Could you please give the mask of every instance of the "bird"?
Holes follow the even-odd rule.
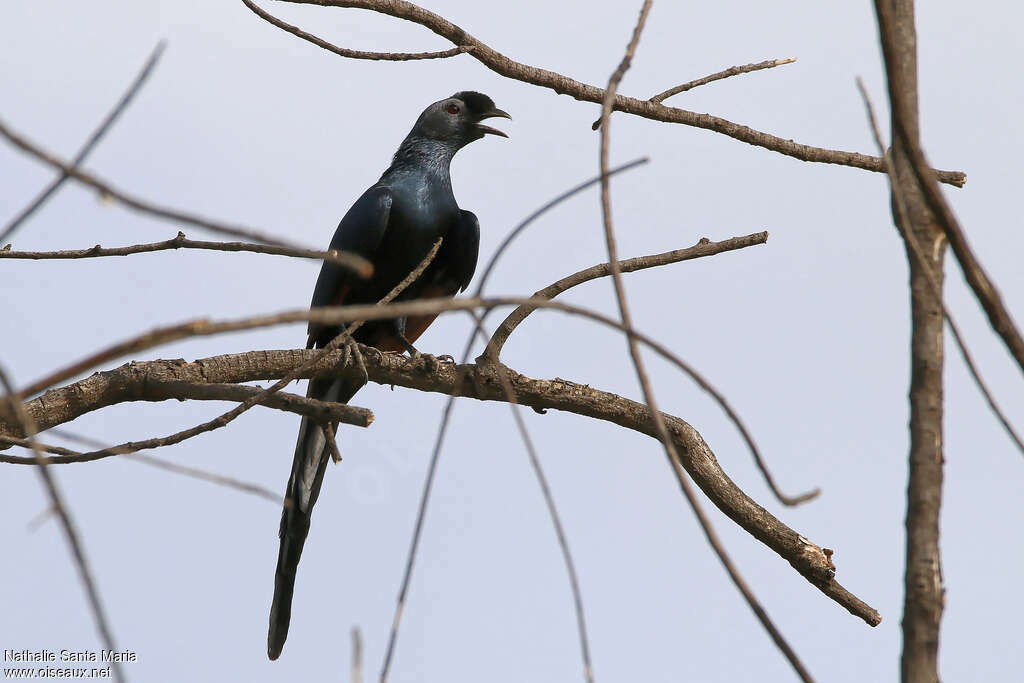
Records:
[[[431,264],[395,298],[400,301],[453,296],[466,289],[474,274],[479,250],[480,228],[476,215],[458,206],[451,186],[450,163],[459,149],[488,135],[508,137],[506,133],[481,122],[494,117],[512,118],[486,95],[473,91],[462,91],[429,105],[420,115],[381,177],[357,199],[339,223],[328,248],[358,253],[373,264],[373,274],[364,280],[332,262],[324,261],[312,295],[311,307],[377,303],[420,264],[440,237],[442,243]],[[288,633],[296,572],[330,455],[321,426],[304,416],[300,426],[279,529],[280,544],[268,630],[268,655],[271,661],[280,657]],[[354,340],[382,351],[420,355],[413,344],[434,320],[437,314],[367,321],[353,334]],[[325,401],[347,403],[366,382],[366,378],[311,378],[306,396]],[[323,348],[341,332],[341,326],[309,323],[307,348]]]

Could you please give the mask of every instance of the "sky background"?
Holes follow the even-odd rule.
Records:
[[[730,476],[767,509],[814,542],[836,550],[837,578],[884,615],[874,630],[850,615],[704,501],[733,559],[814,676],[823,681],[895,680],[898,676],[906,475],[909,312],[906,257],[892,224],[885,176],[844,167],[805,163],[706,131],[614,115],[612,163],[649,155],[652,162],[613,181],[614,214],[623,258],[768,230],[768,245],[625,276],[637,327],[697,366],[745,418],[786,492],[822,487],[822,498],[798,509],[784,509],[771,498],[733,426],[694,384],[654,356],[648,357],[659,403],[698,428]],[[487,138],[460,152],[452,167],[456,198],[481,219],[481,259],[532,209],[597,171],[596,106],[501,78],[470,58],[404,63],[347,61],[267,25],[238,2],[42,2],[6,5],[0,29],[0,118],[69,159],[131,80],[159,38],[169,45],[156,74],[87,164],[115,186],[161,203],[248,225],[312,247],[324,247],[350,203],[376,179],[424,106],[465,88],[484,91],[515,118],[500,125],[512,139]],[[265,500],[121,459],[53,468],[78,525],[119,645],[138,654],[124,670],[132,681],[348,681],[350,628],[363,628],[367,678],[379,671],[427,462],[445,397],[371,385],[353,401],[375,411],[372,428],[341,430],[344,464],[329,469],[299,572],[289,639],[279,662],[265,655],[280,509]],[[524,414],[551,482],[579,568],[597,681],[792,680],[794,675],[735,590],[705,542],[656,443],[646,437],[572,414]],[[505,405],[459,402],[438,475],[390,680],[572,681],[583,678],[571,596],[549,517]],[[862,75],[885,121],[885,88],[871,3],[658,3],[620,93],[643,97],[732,65],[791,56],[797,63],[701,87],[668,102],[812,145],[874,153],[855,78]],[[200,316],[222,318],[304,307],[320,267],[316,262],[252,254],[172,252],[70,262],[3,261],[2,363],[20,386],[93,350],[147,329]],[[1024,322],[1024,234],[1017,202],[1023,154],[1020,9],[1004,3],[942,2],[918,6],[922,134],[932,163],[969,174],[966,188],[944,190],[1010,310]],[[1019,639],[1023,461],[989,411],[950,341],[946,374],[946,483],[942,522],[946,604],[939,669],[946,680],[1009,680],[1024,666]],[[96,650],[101,646],[58,523],[27,526],[49,504],[34,470],[8,464],[0,478],[3,544],[0,580],[0,649]],[[427,5],[513,59],[602,85],[621,57],[640,3],[520,2],[514,5],[444,0]],[[502,357],[514,369],[537,378],[562,377],[635,398],[640,394],[622,336],[580,319],[542,311],[511,338]],[[590,190],[545,215],[508,252],[491,280],[490,294],[524,295],[605,258],[597,192]],[[216,235],[126,212],[70,184],[14,236],[15,249],[78,248]],[[228,427],[160,452],[161,456],[284,491],[298,422],[295,416],[256,407]],[[367,50],[436,50],[450,46],[421,27],[361,11],[263,4],[274,13],[340,45]],[[949,258],[946,296],[988,383],[1018,428],[1024,427],[1024,382]],[[166,435],[221,413],[227,403],[124,404],[85,416],[67,428],[109,443]],[[297,325],[176,343],[138,358],[185,358],[304,345],[304,326]],[[0,218],[12,215],[53,177],[50,169],[0,144]],[[425,352],[458,354],[469,320],[455,315],[440,320],[418,344]],[[565,301],[613,313],[612,285],[606,280],[579,287]]]

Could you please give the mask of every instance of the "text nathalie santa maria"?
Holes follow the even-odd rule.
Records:
[[[34,650],[26,649],[20,650],[4,649],[4,662],[137,662],[137,654],[130,650],[109,650],[103,649],[96,651],[92,650],[80,651],[64,649],[58,650]]]

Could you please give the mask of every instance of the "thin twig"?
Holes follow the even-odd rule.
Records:
[[[593,667],[587,631],[583,598],[577,571],[569,545],[568,539],[549,484],[531,437],[521,413],[513,387],[503,367],[498,364],[498,376],[508,399],[510,409],[526,448],[532,469],[537,480],[556,535],[557,540],[567,572],[572,593],[585,680],[589,683],[594,681]],[[480,329],[485,334],[486,330]]]
[[[561,74],[515,61],[498,52],[445,18],[405,0],[284,0],[296,4],[366,9],[421,25],[457,46],[470,49],[467,53],[491,71],[510,79],[552,90],[578,100],[601,104],[606,92],[599,87],[578,81]],[[711,115],[698,113],[617,94],[613,102],[615,110],[653,120],[686,125],[713,131],[743,142],[777,152],[803,161],[844,165],[876,172],[884,172],[882,159],[859,153],[825,149],[795,142]],[[961,172],[937,171],[938,177],[943,182],[962,187],[967,177]]]
[[[0,365],[0,383],[4,388],[10,408],[30,444],[39,473],[51,503],[50,508],[59,518],[61,526],[82,580],[96,625],[105,648],[109,651],[117,650],[103,605],[83,548],[70,513],[64,504],[61,494],[35,441],[36,427],[24,406],[21,396],[17,394],[4,369]],[[125,681],[119,662],[111,662],[113,679],[117,681]]]
[[[0,248],[0,259],[27,259],[31,260],[76,259],[116,256],[124,256],[168,250],[189,249],[235,252],[246,252],[323,260],[328,260],[352,271],[362,278],[371,276],[374,268],[367,260],[358,254],[336,250],[322,251],[292,247],[239,242],[225,242],[203,241],[188,239],[183,232],[178,232],[177,236],[166,241],[133,245],[122,247],[107,248],[97,245],[87,249],[46,251],[14,251],[8,247]]]
[[[901,236],[911,249],[915,257],[921,266],[934,296],[941,306],[943,314],[962,357],[976,385],[996,417],[1014,444],[1024,455],[1024,442],[998,404],[979,371],[956,323],[944,301],[937,279],[920,245],[910,229],[901,229],[900,225],[911,226],[904,199],[900,191],[890,156],[886,152],[870,98],[862,81],[858,76],[856,83],[864,102],[869,123],[875,143],[887,164],[890,181],[898,213],[902,217],[896,223]]]
[[[525,229],[550,210],[584,190],[601,182],[603,176],[599,175],[586,180],[555,197],[539,207],[525,218],[508,233],[497,248],[482,273],[474,294],[475,297],[480,297],[489,278],[497,264],[506,251]],[[608,178],[648,163],[650,158],[642,157],[610,169],[607,173]],[[474,327],[470,334],[470,340],[478,334],[478,328]]]
[[[765,244],[768,238],[768,232],[759,232],[715,242],[702,238],[692,247],[621,260],[619,264],[620,272],[625,273],[677,263],[688,260],[706,257],[734,250]],[[533,298],[549,300],[574,287],[611,274],[611,267],[607,262],[586,268],[564,277],[533,294]],[[488,341],[486,351],[481,358],[491,355],[499,357],[504,346],[510,336],[527,317],[537,309],[527,305],[518,307],[508,314]]]
[[[442,51],[411,53],[372,52],[362,51],[339,47],[284,21],[268,13],[250,0],[242,0],[243,4],[258,16],[269,23],[311,43],[345,58],[368,60],[397,61],[405,61],[439,59],[451,57],[467,52],[471,48],[461,47],[452,48]]]
[[[352,648],[352,658],[351,669],[352,683],[362,683],[363,677],[362,673],[363,665],[363,649],[361,632],[358,627],[351,628]]]
[[[712,82],[738,75],[788,64],[796,62],[796,58],[790,58],[769,60],[738,66],[733,66],[724,70],[671,88],[650,98],[649,102],[660,103],[666,99],[675,95]]]
[[[796,58],[770,60],[739,66],[734,66],[724,70],[671,88],[648,99],[648,101],[659,105],[666,99],[675,95],[715,81],[750,72],[779,66],[795,62]],[[601,126],[600,118],[592,122],[592,130],[596,130]]]
[[[279,495],[262,486],[197,468],[176,463],[143,453],[125,454],[126,459],[210,483],[230,488],[268,500],[278,505],[287,504],[285,500]],[[92,438],[62,429],[54,429],[48,431],[60,438],[85,445],[95,449],[107,449],[110,445]],[[69,454],[75,453],[66,449],[60,449]],[[55,447],[51,452],[58,452]]]
[[[0,134],[21,150],[72,178],[97,190],[102,197],[115,200],[136,211],[178,223],[186,223],[210,231],[242,238],[247,240],[299,249],[303,248],[272,236],[240,226],[219,222],[197,215],[162,206],[133,196],[114,188],[107,182],[69,164],[20,135],[16,133],[5,124],[0,121]]]
[[[166,45],[165,41],[161,40],[155,46],[143,67],[129,87],[72,160],[71,165],[76,167],[82,164],[96,145],[105,135],[134,98],[148,79],[161,57]],[[63,171],[13,218],[7,224],[0,232],[0,245],[4,245],[21,224],[25,221],[56,192],[69,176]]]
[[[631,334],[626,334],[629,352],[648,407],[653,418],[658,436],[664,447],[671,467],[711,546],[752,610],[777,646],[803,681],[808,682],[813,680],[791,647],[770,619],[729,558],[695,496],[656,401],[635,337]],[[608,167],[609,121],[615,95],[619,83],[629,67],[653,0],[644,0],[636,26],[621,62],[610,78],[602,105],[599,166],[602,173],[601,192],[601,203],[605,237],[614,288],[622,322],[628,333],[632,332],[633,326],[622,279],[611,216],[610,183],[603,173]]]
[[[342,457],[339,449],[337,445],[335,431],[333,425],[329,422],[323,422],[320,426],[322,432],[333,462],[337,464],[342,462]]]
[[[7,446],[18,446],[30,450],[35,449],[42,453],[47,453],[74,458],[79,458],[82,454],[76,451],[63,447],[42,443],[35,439],[31,440],[4,434],[0,434],[0,444]],[[39,461],[33,456],[27,457],[0,455],[0,463],[27,465],[36,465]],[[62,464],[70,461],[58,461],[53,458],[46,457],[42,459],[48,464]]]

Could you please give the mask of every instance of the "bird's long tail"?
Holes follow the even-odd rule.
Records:
[[[306,537],[309,531],[312,509],[319,495],[327,463],[330,456],[324,435],[319,424],[303,416],[299,432],[280,525],[280,547],[275,576],[275,588],[270,614],[268,641],[268,655],[271,660],[278,659],[287,637],[296,572]],[[310,380],[307,396],[326,401],[347,403],[364,383],[328,378]]]

